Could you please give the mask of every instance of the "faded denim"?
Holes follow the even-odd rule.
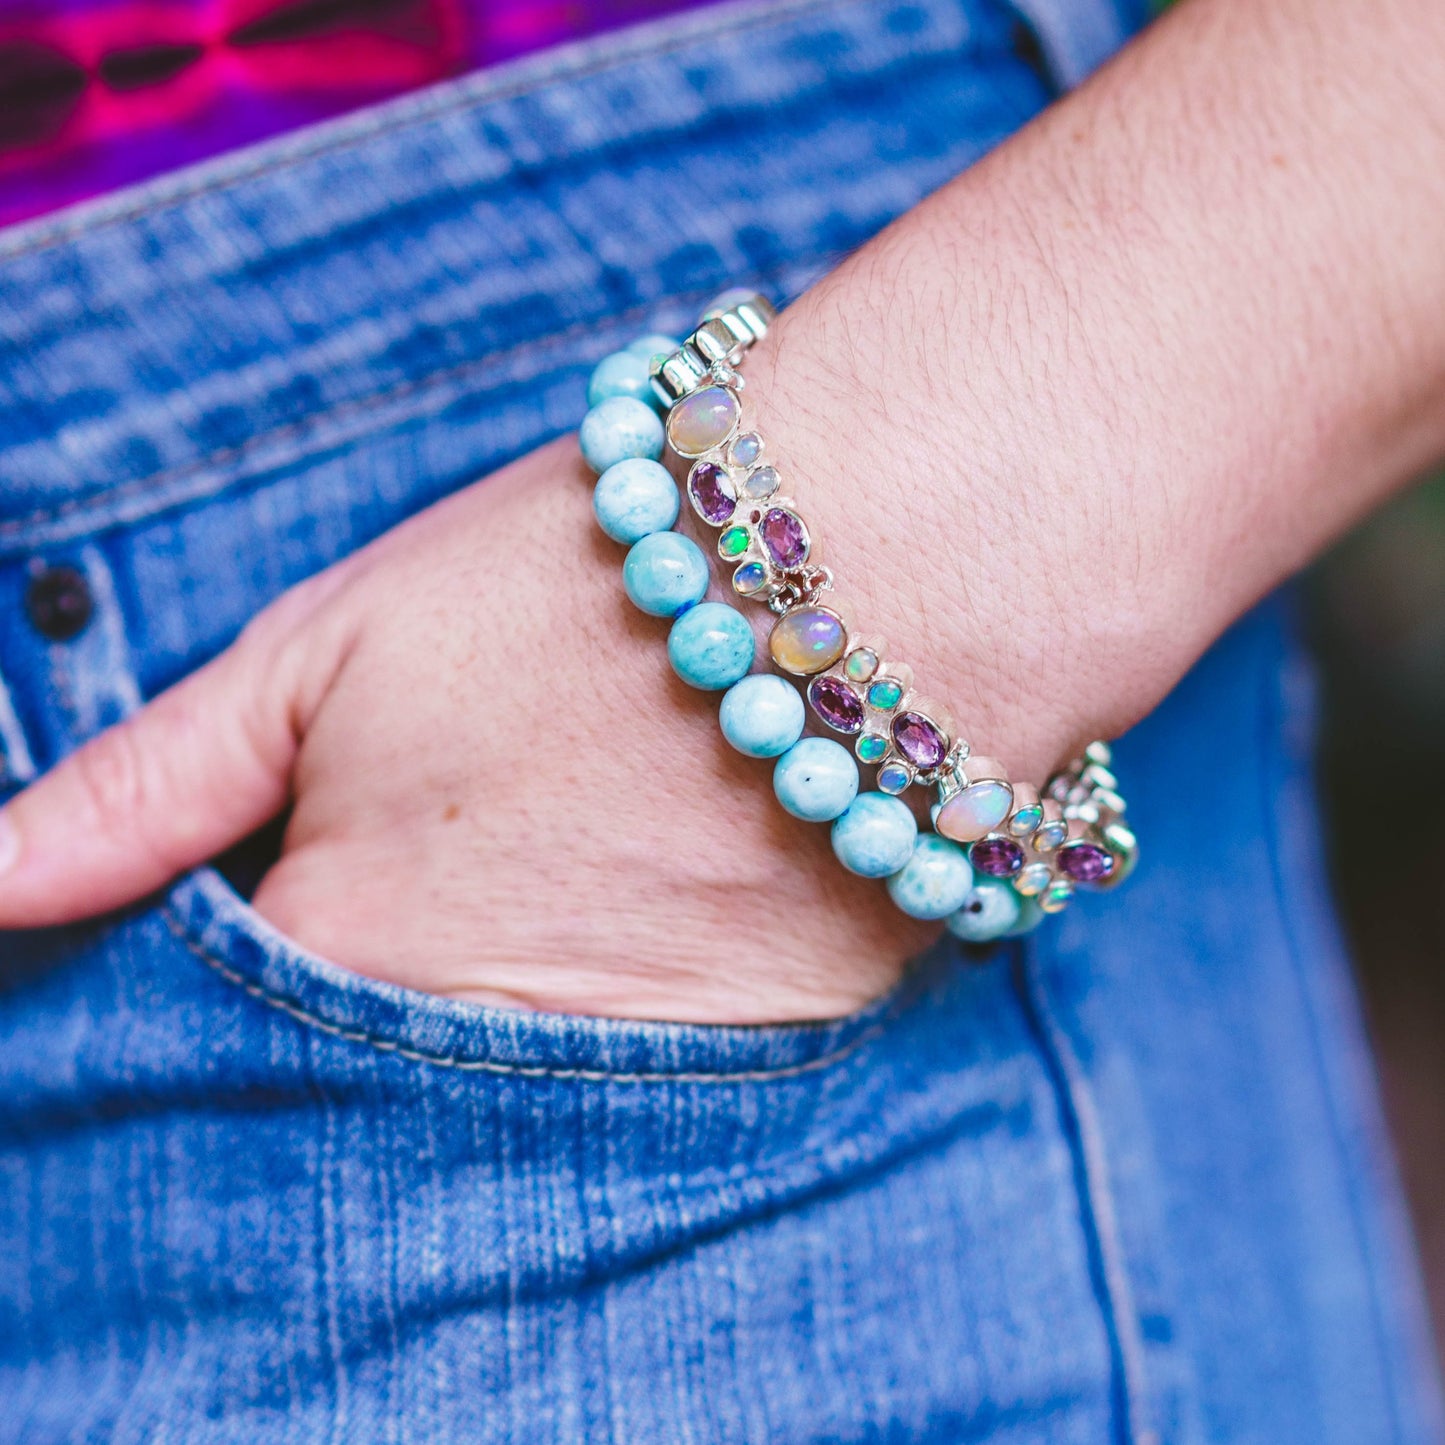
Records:
[[[1310,784],[1311,692],[1283,604],[1242,622],[1119,751],[1148,857],[1133,884],[978,964],[943,946],[891,995],[853,1018],[813,1027],[734,1029],[630,1024],[462,1007],[351,976],[282,939],[209,869],[119,918],[0,942],[0,1442],[672,1442],[977,1441],[995,1445],[1369,1445],[1442,1439],[1414,1268],[1354,995],[1324,888]],[[720,286],[747,280],[785,297],[1012,130],[1120,41],[1130,17],[1087,0],[1031,4],[1037,48],[994,0],[858,0],[721,8],[507,67],[0,236],[0,761],[7,793],[222,648],[264,603],[406,515],[576,423],[589,361],[644,328],[677,329]],[[34,569],[64,561],[89,578],[97,615],[73,642],[45,642],[20,603]]]

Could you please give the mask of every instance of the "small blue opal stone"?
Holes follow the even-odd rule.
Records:
[[[709,576],[708,561],[694,542],[679,533],[664,531],[649,534],[634,544],[623,563],[623,579],[626,592],[635,605],[648,614],[661,617],[675,617],[700,601],[707,590]]]
[[[875,792],[866,792],[858,796],[834,823],[831,832],[832,846],[840,862],[851,872],[870,878],[885,877],[896,872],[907,863],[912,854],[917,836],[917,824],[911,810],[898,798]]]
[[[976,875],[974,884],[961,907],[947,918],[946,927],[957,937],[969,943],[986,943],[1006,936],[1019,921],[1022,899],[1010,883]]]
[[[787,751],[801,737],[805,721],[805,705],[799,691],[784,679],[774,674],[759,674],[746,677],[731,687],[724,696],[720,708],[720,725],[725,738],[738,751],[748,756],[760,758],[776,757]]]
[[[675,672],[685,683],[698,689],[719,691],[729,688],[749,673],[755,656],[755,638],[745,617],[728,605],[716,602],[700,602],[677,618],[669,634],[668,655]]]
[[[838,742],[820,737],[808,737],[800,740],[778,759],[774,772],[774,790],[786,812],[805,821],[823,822],[835,819],[845,811],[857,796],[859,781],[858,767],[849,750]]]
[[[587,412],[579,431],[579,444],[585,460],[599,474],[623,459],[643,457],[656,461],[661,456],[664,442],[663,424],[656,412],[646,403],[630,397],[616,396],[604,400]]]
[[[645,458],[629,458],[614,464],[599,477],[593,495],[594,513],[602,530],[613,540],[629,545],[652,533],[666,531],[675,523],[681,506],[678,488],[666,468],[659,463]]]
[[[962,907],[973,885],[973,871],[963,850],[956,844],[931,832],[918,836],[912,856],[904,867],[888,879],[887,888],[894,902],[904,913],[916,918],[928,920],[944,919]]]
[[[651,405],[654,394],[650,379],[649,358],[645,355],[628,350],[613,353],[603,358],[591,374],[587,391],[587,406],[593,407],[612,397],[630,397]]]

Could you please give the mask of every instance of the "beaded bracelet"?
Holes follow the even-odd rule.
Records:
[[[673,670],[693,687],[724,692],[719,719],[726,740],[745,755],[775,759],[774,790],[786,810],[807,821],[830,822],[833,849],[846,869],[885,880],[896,905],[914,917],[945,920],[952,933],[972,943],[1019,935],[1068,905],[1078,887],[1112,888],[1132,871],[1138,854],[1105,742],[1093,742],[1039,790],[1011,782],[998,759],[974,756],[943,710],[916,693],[908,665],[890,659],[880,640],[854,634],[828,568],[818,565],[816,540],[757,433],[744,426],[740,366],[748,349],[765,335],[775,311],[763,297],[743,290],[720,296],[685,342],[650,335],[602,361],[592,375],[579,439],[585,460],[598,474],[593,510],[605,533],[630,547],[623,569],[624,589],[642,611],[673,619],[667,647]],[[697,544],[674,528],[681,510],[678,486],[661,460],[665,447],[688,465],[683,491],[699,521],[717,533],[716,555],[731,568],[729,593],[773,612],[766,649],[777,672],[755,674],[756,642],[752,624],[733,606],[706,598],[711,568]],[[932,833],[922,831],[902,795],[916,785],[933,790]],[[871,770],[877,790],[860,791],[860,764]],[[808,709],[827,734],[804,736]]]

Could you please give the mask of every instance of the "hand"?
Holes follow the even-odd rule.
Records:
[[[846,875],[831,854],[826,831],[791,820],[772,801],[768,765],[733,754],[716,729],[716,697],[685,688],[665,662],[666,624],[634,611],[618,584],[622,550],[598,532],[589,509],[591,479],[568,438],[439,505],[266,610],[229,651],[133,719],[85,747],[8,810],[22,841],[18,864],[0,883],[0,920],[11,926],[44,923],[104,909],[143,895],[293,804],[283,855],[257,891],[256,909],[304,945],[355,970],[419,989],[477,1001],[634,1016],[736,1022],[834,1016],[885,990],[930,931],[898,914],[879,886]],[[843,439],[846,456],[892,480],[871,487],[883,515],[918,515],[950,537],[978,532],[967,494],[942,488],[930,504],[913,480],[911,455],[871,423]],[[918,616],[959,581],[949,550],[934,567],[905,537],[888,535],[856,548],[857,565],[903,548],[920,553],[903,589],[851,590],[857,603],[923,650]],[[837,430],[795,476],[825,478],[809,514],[870,541],[874,520],[841,505],[859,479],[833,464]],[[774,348],[770,426],[791,459],[813,448],[802,403],[791,426],[783,415],[785,356],[803,354],[790,320]],[[1041,760],[1068,746],[1076,720],[1036,707],[1031,734]],[[1033,634],[1057,639],[1048,592],[1036,591]],[[1035,660],[1011,642],[1002,659],[973,650],[984,667]],[[1019,696],[1027,680],[1014,677],[1000,695]]]
[[[1430,187],[1445,171],[1445,102],[1424,116],[1425,97],[1393,82],[1426,46],[1445,49],[1435,12],[1410,0],[1332,0],[1327,24],[1302,0],[1266,8],[1208,0],[1180,8],[1098,79],[896,225],[790,310],[747,368],[759,419],[857,611],[953,710],[977,750],[1005,757],[1015,777],[1040,777],[1082,737],[1114,734],[1151,708],[1230,619],[1445,446],[1444,207]],[[839,1015],[885,989],[929,934],[833,861],[824,830],[795,823],[771,803],[765,767],[732,754],[717,735],[714,700],[688,691],[668,673],[662,625],[632,612],[618,585],[619,550],[595,532],[574,448],[560,442],[432,510],[268,610],[225,656],[42,780],[6,810],[16,844],[0,881],[0,928],[60,922],[137,898],[295,802],[282,859],[261,884],[256,907],[305,944],[358,971],[463,999],[715,1023]]]

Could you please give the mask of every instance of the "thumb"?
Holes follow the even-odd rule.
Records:
[[[88,742],[0,811],[0,930],[45,927],[97,915],[143,897],[257,829],[286,806],[295,757],[310,717],[329,687],[346,647],[336,628],[311,627],[311,589],[305,585],[257,618],[230,649],[124,722]]]

